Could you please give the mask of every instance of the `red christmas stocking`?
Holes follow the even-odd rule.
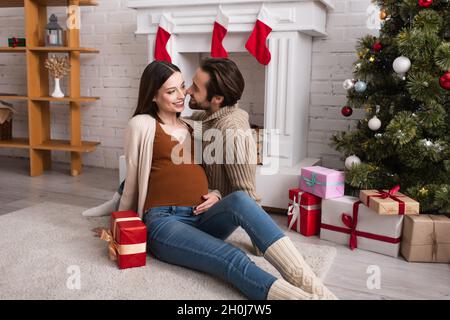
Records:
[[[166,48],[168,42],[173,30],[173,25],[165,15],[162,15],[160,21],[156,37],[154,57],[156,61],[163,61],[172,62],[171,58]]]
[[[272,30],[273,23],[269,13],[267,9],[263,7],[260,12],[257,20],[253,30],[245,46],[250,53],[257,59],[260,64],[266,65],[270,62],[271,58],[270,52],[266,44],[267,38]]]
[[[227,33],[229,19],[227,15],[226,15],[220,8],[214,24],[211,47],[211,57],[218,58],[227,58],[228,54],[224,47],[222,43]]]

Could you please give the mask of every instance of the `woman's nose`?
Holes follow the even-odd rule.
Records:
[[[179,90],[178,98],[184,99],[186,95],[186,90],[187,89],[183,88]]]

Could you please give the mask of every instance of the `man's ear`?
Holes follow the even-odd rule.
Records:
[[[216,105],[220,105],[218,106],[222,105],[223,101],[224,101],[224,97],[222,96],[216,96],[218,95],[214,96],[213,97],[211,102]]]

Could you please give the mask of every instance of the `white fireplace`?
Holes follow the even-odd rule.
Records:
[[[137,10],[137,34],[147,34],[148,62],[153,61],[155,38],[161,15],[166,14],[174,24],[173,32],[167,47],[173,63],[179,66],[186,80],[186,85],[190,85],[192,77],[202,57],[210,54],[213,25],[220,5],[222,9],[230,18],[227,36],[224,40],[224,46],[238,65],[247,65],[249,54],[244,46],[252,30],[260,9],[263,3],[276,22],[268,39],[268,44],[272,57],[268,66],[256,65],[242,72],[246,81],[246,92],[240,103],[241,107],[249,112],[251,122],[270,130],[277,129],[277,135],[264,140],[263,155],[264,166],[257,169],[257,191],[262,197],[264,206],[276,208],[287,208],[287,189],[298,186],[301,167],[317,164],[320,160],[307,157],[308,116],[310,90],[312,38],[326,36],[326,15],[333,7],[331,0],[302,0],[298,1],[282,0],[188,0],[129,0],[127,6]],[[267,166],[279,168],[272,174],[264,174],[274,170],[264,170]],[[192,112],[188,107],[183,114],[188,115]]]

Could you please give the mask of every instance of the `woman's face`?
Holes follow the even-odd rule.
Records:
[[[171,75],[158,91],[156,95],[153,100],[158,105],[159,111],[171,113],[176,113],[184,111],[184,105],[186,93],[185,83],[181,73],[180,72],[176,72]]]

